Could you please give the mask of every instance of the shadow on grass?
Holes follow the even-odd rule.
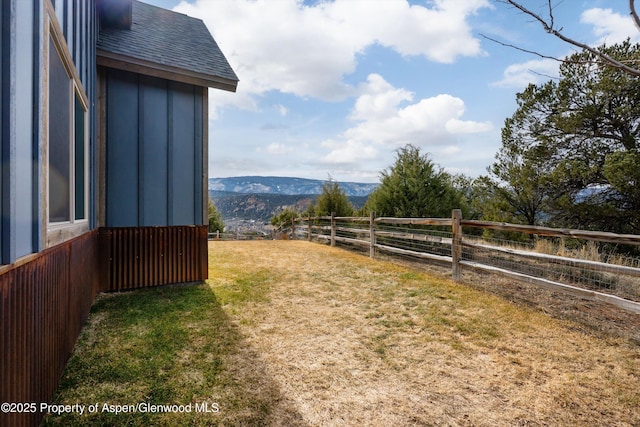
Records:
[[[286,399],[267,371],[265,363],[255,349],[251,348],[221,306],[211,288],[205,283],[134,291],[125,293],[101,295],[92,308],[88,322],[82,332],[53,401],[54,405],[78,405],[69,407],[70,413],[50,414],[44,420],[43,425],[117,425],[138,426],[161,425],[305,425],[293,402]]]

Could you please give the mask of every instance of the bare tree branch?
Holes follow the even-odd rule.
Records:
[[[486,35],[487,34],[480,33],[479,35],[484,38],[490,41],[500,45],[520,51],[526,53],[537,56],[543,59],[549,59],[558,62],[563,63],[586,64],[590,64],[602,66],[608,66],[600,61],[582,61],[562,59],[557,57],[546,55],[537,51],[525,49],[519,46],[507,43],[504,42]],[[622,63],[627,63],[632,64],[640,62],[640,58],[639,60],[631,60],[619,61]],[[536,72],[532,70],[535,74],[545,75]]]
[[[556,80],[558,81],[562,79],[558,76],[553,76],[536,71],[532,69],[528,69],[529,72],[536,75],[546,78],[550,80]]]
[[[480,36],[486,39],[506,47],[512,48],[526,53],[538,56],[544,59],[549,59],[554,60],[558,62],[565,62],[564,60],[551,56],[545,55],[539,52],[525,49],[518,46],[506,43],[493,38],[481,33]]]
[[[635,7],[635,1],[633,0],[629,0],[629,6],[631,15],[637,28],[640,30],[640,18],[637,13]]]
[[[551,0],[548,0],[547,4],[548,6],[548,12],[550,19],[550,26],[553,27],[554,27],[554,23],[553,8],[551,2]]]
[[[532,18],[540,24],[546,32],[569,44],[589,52],[596,56],[605,64],[619,69],[622,71],[631,75],[640,77],[640,69],[629,66],[622,62],[617,60],[595,48],[575,40],[562,34],[562,27],[559,30],[554,27],[554,22],[553,7],[550,0],[547,1],[549,21],[545,20],[538,14],[528,9],[521,4],[513,0],[501,0],[500,2],[508,4],[524,13]],[[483,37],[503,45],[536,55],[544,58],[559,59],[535,52],[523,49],[495,40],[483,35]],[[636,25],[640,30],[640,18],[636,12],[635,5],[635,0],[629,0],[629,6],[632,17]]]

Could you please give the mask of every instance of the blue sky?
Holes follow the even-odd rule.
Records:
[[[515,113],[516,95],[529,83],[541,83],[557,75],[558,62],[505,47],[483,38],[481,34],[550,56],[562,57],[573,52],[571,47],[546,34],[539,25],[515,9],[494,0],[345,0],[323,1],[269,0],[143,0],[145,2],[203,19],[240,79],[236,94],[210,90],[209,145],[209,177],[224,177],[246,175],[285,176],[325,179],[330,175],[338,181],[379,182],[379,172],[393,164],[397,148],[412,142],[449,173],[461,173],[474,177],[485,173],[500,146],[500,132],[505,119]],[[626,0],[555,0],[554,20],[567,36],[591,45],[619,42],[629,37],[638,42],[640,33],[630,20]],[[527,7],[546,16],[546,0],[522,0]]]

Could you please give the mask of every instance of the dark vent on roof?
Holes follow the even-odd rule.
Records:
[[[99,0],[97,6],[100,22],[100,29],[109,29],[130,30],[132,23],[132,0]]]

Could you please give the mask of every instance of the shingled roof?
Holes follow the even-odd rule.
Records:
[[[232,91],[236,90],[238,79],[236,75],[202,20],[133,0],[131,11],[131,29],[101,28],[97,44],[97,60],[98,64],[178,81]]]

